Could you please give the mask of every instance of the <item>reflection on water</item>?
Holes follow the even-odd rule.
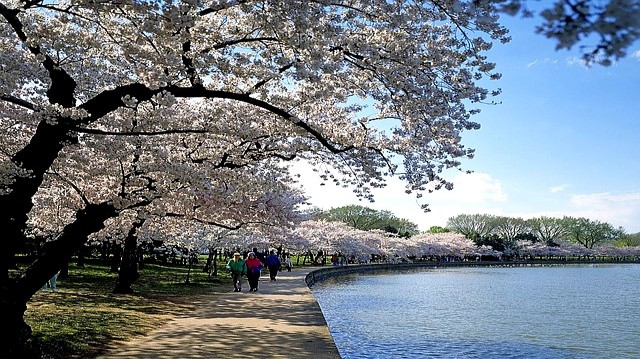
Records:
[[[439,268],[401,273],[355,275],[317,283],[312,289],[321,307],[340,353],[344,359],[365,358],[629,358],[640,358],[640,323],[637,318],[640,301],[640,265],[634,264],[614,265],[576,265],[543,267]]]

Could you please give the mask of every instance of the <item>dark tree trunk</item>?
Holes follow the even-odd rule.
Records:
[[[0,197],[0,226],[3,232],[3,249],[0,253],[0,286],[9,285],[4,282],[9,282],[8,270],[15,268],[16,264],[15,254],[20,244],[25,242],[24,232],[28,218],[28,214],[33,207],[32,198],[41,184],[46,171],[57,158],[60,150],[64,147],[63,143],[75,143],[77,138],[69,135],[65,126],[42,121],[38,126],[28,145],[14,155],[11,160],[21,168],[29,172],[29,176],[17,177],[11,185],[1,188],[9,191]],[[65,119],[60,119],[63,123]]]
[[[217,276],[218,272],[217,263],[218,251],[217,249],[209,248],[209,255],[208,255],[206,264],[204,268],[204,271],[208,273],[210,278],[212,276]]]
[[[101,245],[100,246],[100,255],[101,259],[105,260],[108,259],[110,252],[110,245],[111,245],[110,241],[102,241]]]
[[[138,266],[139,270],[143,270],[145,265],[144,258],[144,251],[142,247],[140,246],[138,246],[137,250],[138,262]]]
[[[87,251],[86,246],[82,246],[84,247],[77,251],[76,264],[76,266],[80,268],[84,268],[85,267],[86,261]]]
[[[91,258],[93,250],[94,249],[90,246],[85,244],[78,250],[77,255],[76,265],[81,268],[84,268],[86,264],[88,258]]]
[[[70,260],[74,252],[84,245],[88,236],[104,228],[104,221],[118,215],[117,210],[110,204],[103,203],[99,204],[91,204],[82,210],[77,212],[75,221],[67,225],[59,237],[43,245],[42,253],[22,274],[3,283],[0,287],[0,321],[4,330],[4,334],[0,336],[0,358],[29,358],[34,357],[34,352],[29,347],[31,340],[31,329],[24,320],[24,314],[27,308],[27,303],[30,299],[52,276],[63,268]]]
[[[219,275],[218,274],[217,260],[219,252],[216,248],[214,251],[213,258],[213,271],[212,275],[215,276]]]
[[[16,253],[19,245],[25,242],[25,231],[29,213],[33,206],[32,198],[41,185],[46,172],[57,158],[62,149],[78,142],[74,128],[80,124],[78,120],[59,116],[52,121],[48,119],[42,120],[26,146],[14,154],[10,161],[28,175],[18,175],[10,185],[0,185],[0,227],[3,231],[0,255],[0,324],[5,331],[0,337],[0,357],[12,358],[23,357],[27,358],[34,357],[25,351],[26,346],[31,330],[24,321],[24,314],[28,300],[41,288],[44,283],[63,267],[71,258],[74,252],[83,246],[88,236],[104,228],[104,221],[108,218],[115,217],[119,214],[110,203],[90,204],[76,214],[76,219],[66,226],[60,237],[46,245],[42,256],[36,259],[26,271],[16,276],[9,276],[9,270],[16,267]],[[89,113],[82,122],[86,125],[99,119],[121,106],[120,98],[131,91],[137,99],[148,99],[156,93],[139,84],[130,84],[118,88],[105,91],[83,103],[80,107]],[[64,108],[72,108],[76,106],[75,92],[76,82],[60,65],[48,56],[41,63],[42,69],[48,73],[50,82],[46,93],[50,104],[58,105]],[[29,39],[21,35],[24,24],[19,12],[2,5],[2,16],[13,29],[13,35],[25,45]]]
[[[188,257],[188,269],[186,278],[185,282],[186,284],[190,284],[190,277],[192,268],[195,261],[194,257],[192,256],[190,251],[189,250]]]
[[[131,286],[140,276],[137,265],[137,256],[136,252],[137,244],[137,236],[129,237],[125,240],[124,249],[121,262],[120,263],[119,273],[113,293],[120,294],[133,294],[133,290]]]
[[[204,267],[203,268],[203,272],[207,273],[210,278],[212,276],[214,257],[214,253],[212,248],[209,248],[207,259]]]
[[[113,293],[118,294],[133,294],[134,292],[131,286],[140,276],[138,269],[138,257],[137,230],[144,224],[145,220],[144,218],[140,218],[134,222],[125,240],[124,249],[120,266],[119,273]]]
[[[60,271],[59,278],[63,279],[69,277],[69,262],[65,263]]]
[[[111,245],[113,255],[111,261],[110,272],[113,273],[117,273],[119,269],[123,254],[123,249],[121,244],[113,242]]]

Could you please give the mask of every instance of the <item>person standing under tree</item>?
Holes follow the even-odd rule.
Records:
[[[292,272],[291,271],[293,264],[291,257],[289,255],[285,255],[284,263],[286,268],[288,272]]]
[[[42,287],[43,290],[48,288],[52,291],[57,291],[57,279],[60,274],[60,271],[57,272],[57,273],[53,275],[53,277],[48,280],[46,284]]]
[[[263,267],[262,263],[256,256],[255,252],[249,252],[246,260],[245,260],[247,271],[247,277],[250,287],[250,291],[258,291],[258,285],[261,271]]]
[[[270,278],[271,281],[276,281],[276,277],[278,272],[279,271],[281,266],[281,262],[274,250],[271,250],[269,255],[267,256],[265,260],[265,264],[269,270]]]
[[[242,276],[247,273],[247,267],[245,262],[241,256],[239,252],[235,252],[232,259],[229,260],[226,267],[230,271],[234,288],[234,292],[240,292],[242,288]]]

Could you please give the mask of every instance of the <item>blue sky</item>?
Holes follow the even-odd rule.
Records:
[[[501,105],[480,107],[483,111],[473,119],[482,125],[480,130],[463,133],[463,144],[477,150],[474,159],[464,161],[463,168],[474,171],[471,175],[452,173],[446,177],[454,183],[453,191],[442,190],[425,196],[421,201],[429,203],[432,212],[423,213],[413,195],[405,195],[402,184],[392,181],[384,190],[376,192],[376,203],[358,202],[350,191],[330,186],[321,187],[314,178],[304,176],[304,187],[314,205],[325,209],[350,204],[358,204],[381,210],[390,210],[397,216],[411,220],[424,230],[434,225],[445,226],[448,218],[460,214],[489,214],[527,218],[543,216],[558,217],[566,216],[584,217],[622,227],[629,233],[640,232],[640,44],[634,44],[626,57],[609,67],[595,66],[587,68],[579,61],[580,55],[577,50],[555,50],[555,42],[533,32],[536,20],[505,17],[513,41],[505,45],[497,43],[487,54],[504,77],[490,85],[502,88],[503,92],[497,99]]]

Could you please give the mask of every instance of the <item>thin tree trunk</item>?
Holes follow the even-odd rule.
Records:
[[[122,245],[114,242],[111,245],[112,250],[111,251],[113,254],[111,261],[110,270],[111,273],[117,273],[119,270],[120,264],[122,259],[123,251]]]
[[[192,268],[195,261],[192,255],[190,250],[188,253],[188,268],[185,284],[190,284],[190,277]]]
[[[131,228],[128,233],[127,237],[124,244],[124,249],[120,265],[119,274],[113,293],[118,294],[133,294],[133,290],[131,286],[140,276],[138,269],[137,238],[137,232],[147,219],[140,218],[133,223]]]
[[[217,260],[219,253],[218,249],[216,249],[214,250],[213,263],[213,275],[216,276],[218,275],[218,271]]]

